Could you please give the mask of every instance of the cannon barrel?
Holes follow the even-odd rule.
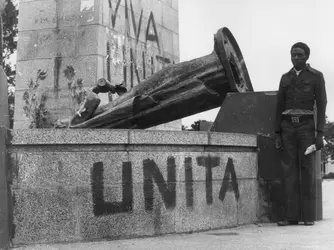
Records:
[[[70,128],[134,128],[143,129],[165,123],[191,115],[221,106],[225,97],[228,92],[246,92],[253,91],[253,89],[244,60],[238,45],[231,32],[226,27],[218,30],[214,37],[214,49],[211,54],[198,58],[166,67],[144,80],[138,85],[134,87],[128,92],[108,104],[97,108],[91,118],[85,121],[78,117],[71,118]]]

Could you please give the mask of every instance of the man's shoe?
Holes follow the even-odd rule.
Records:
[[[281,221],[276,224],[279,226],[283,226],[294,225],[298,225],[298,221],[294,220],[290,220],[292,221]]]
[[[306,222],[305,220],[304,225],[307,226],[313,226],[315,224],[314,221],[308,221]]]

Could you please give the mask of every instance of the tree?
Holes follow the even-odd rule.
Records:
[[[196,131],[200,131],[200,124],[202,120],[198,120],[196,121],[192,124],[191,125],[191,129],[189,130]]]
[[[205,120],[200,120],[202,119],[198,120],[194,122],[192,122],[194,123],[190,125],[191,127],[192,128],[188,128],[187,126],[182,125],[182,130],[193,131],[200,131],[201,127],[201,124],[209,124],[213,123]]]
[[[1,64],[3,65],[4,71],[7,77],[8,83],[8,99],[9,107],[10,127],[13,128],[14,103],[14,98],[15,78],[16,72],[15,65],[16,67],[15,61],[13,65],[12,64],[11,55],[16,51],[17,47],[18,22],[18,12],[17,5],[15,0],[2,0],[2,3],[6,3],[5,4],[4,10],[1,15],[2,19],[2,30],[1,34],[2,36],[1,40],[2,44],[2,51]]]
[[[325,139],[328,143],[324,148],[322,151],[322,158],[323,158],[325,163],[329,162],[330,161],[334,161],[334,122],[329,121],[327,117],[326,116],[325,133]]]

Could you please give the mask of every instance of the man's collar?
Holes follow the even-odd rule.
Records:
[[[295,75],[297,70],[293,67],[294,68],[291,68],[289,72],[288,73],[288,74],[292,74]],[[310,71],[310,65],[307,63],[304,69],[303,69],[300,71],[306,70]]]

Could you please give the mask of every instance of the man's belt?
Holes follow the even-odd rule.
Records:
[[[282,120],[286,120],[291,122],[294,123],[302,123],[300,122],[306,121],[310,119],[314,119],[314,116],[312,115],[282,115]]]

